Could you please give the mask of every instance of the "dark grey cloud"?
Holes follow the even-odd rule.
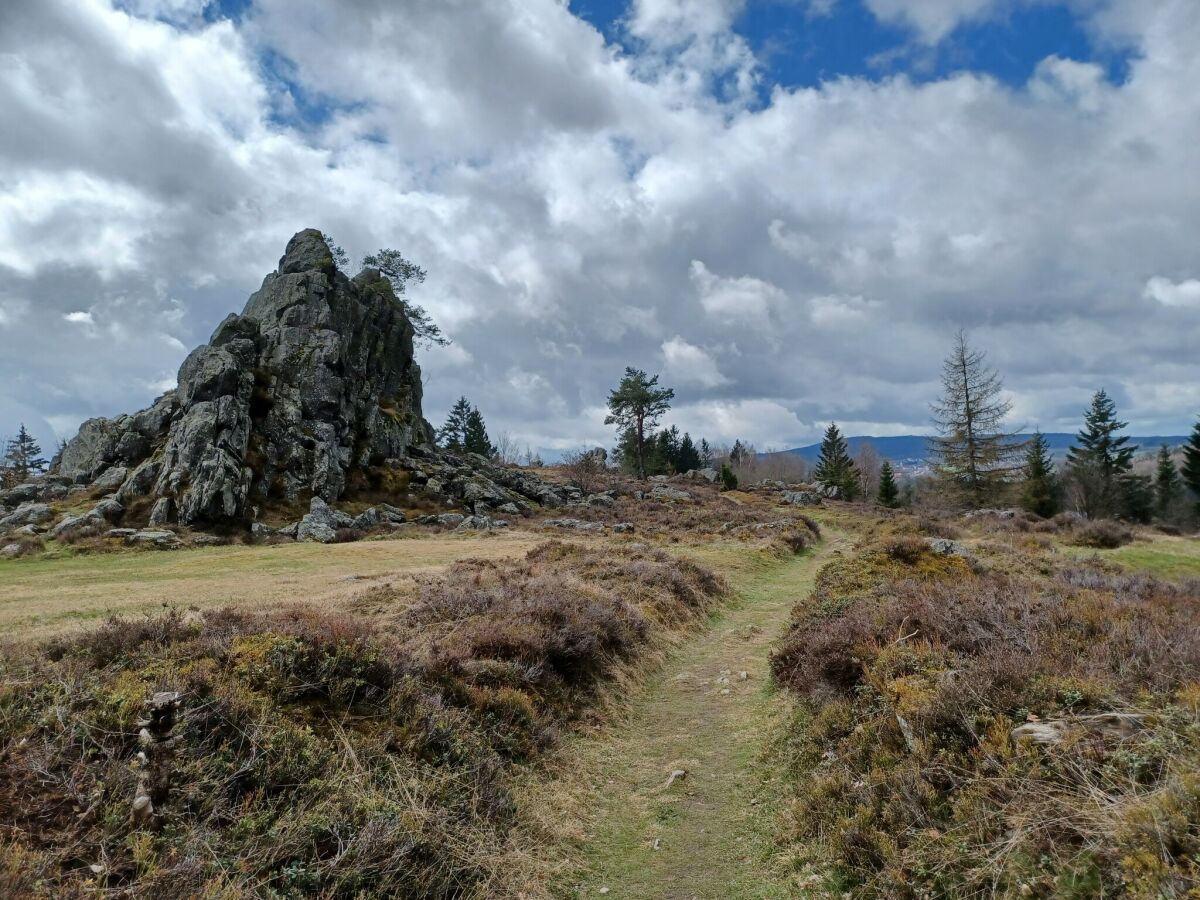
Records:
[[[203,21],[201,0],[142,0],[117,11],[102,0],[45,0],[0,8],[0,116],[0,222],[0,432],[20,417],[64,437],[84,417],[141,407],[169,382],[181,358],[256,287],[294,231],[310,225],[330,231],[354,255],[394,245],[431,271],[417,295],[456,341],[425,356],[428,413],[436,420],[460,392],[481,405],[493,428],[546,449],[604,440],[603,398],[626,364],[661,372],[678,390],[678,424],[721,441],[739,436],[777,447],[808,441],[833,417],[853,431],[894,433],[925,429],[941,357],[955,329],[966,326],[1006,375],[1020,423],[1072,429],[1092,390],[1106,385],[1140,431],[1182,431],[1200,409],[1200,178],[1199,14],[1191,1],[1085,3],[1092,27],[1138,46],[1128,82],[1114,87],[1091,65],[1050,57],[1019,91],[967,72],[938,82],[840,80],[815,89],[774,92],[766,106],[749,100],[755,61],[728,26],[740,5],[732,0],[639,0],[627,24],[638,52],[622,56],[557,0],[387,2],[366,0],[337,5],[258,0],[241,23]],[[935,8],[881,0],[877,11],[934,39],[955,18],[996,14],[1002,3],[949,0]],[[747,88],[713,99],[714,75]]]

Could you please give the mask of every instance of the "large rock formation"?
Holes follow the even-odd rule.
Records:
[[[420,371],[413,356],[413,329],[388,280],[370,268],[351,279],[339,272],[320,232],[310,229],[295,235],[276,269],[250,298],[241,315],[231,315],[218,326],[209,343],[191,352],[180,369],[177,388],[137,415],[87,421],[59,457],[56,473],[88,485],[116,467],[128,469],[115,492],[123,504],[147,495],[155,499],[155,519],[183,524],[249,519],[254,507],[275,500],[296,500],[316,496],[331,503],[343,495],[353,471],[394,464],[415,448],[432,447],[432,429],[422,416]]]

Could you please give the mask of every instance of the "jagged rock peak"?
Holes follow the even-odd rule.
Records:
[[[241,315],[231,314],[218,326],[209,343],[191,352],[180,368],[177,389],[137,415],[88,420],[60,456],[58,472],[88,484],[114,464],[124,465],[131,471],[118,492],[124,502],[151,496],[158,519],[186,524],[248,518],[253,506],[315,495],[331,503],[344,493],[350,475],[432,444],[432,430],[422,415],[420,370],[413,356],[413,328],[386,278],[368,268],[352,280],[337,270],[331,250],[319,230],[305,229],[291,238],[278,266],[249,299]]]

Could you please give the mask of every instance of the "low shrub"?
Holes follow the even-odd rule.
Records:
[[[818,576],[815,597],[798,608],[792,631],[772,662],[776,678],[801,698],[800,712],[788,737],[786,761],[797,794],[789,831],[793,840],[825,847],[844,891],[859,897],[1095,896],[1160,897],[1200,892],[1200,837],[1194,827],[1200,763],[1200,623],[1195,614],[1200,584],[1172,585],[1145,575],[1123,575],[1092,564],[1063,565],[1029,547],[990,550],[986,566],[936,566],[911,539],[875,534],[856,555],[832,561]],[[1032,723],[1051,736],[1041,745],[1016,738],[1013,729]]]
[[[1134,541],[1134,532],[1130,527],[1111,520],[1092,520],[1074,524],[1070,541],[1073,545],[1098,549],[1115,549]]]
[[[0,652],[0,893],[5,896],[272,897],[459,897],[480,894],[500,876],[494,869],[517,809],[510,788],[515,765],[538,754],[593,701],[616,670],[665,642],[668,630],[698,621],[726,589],[719,578],[692,564],[655,552],[614,555],[551,541],[517,562],[464,562],[409,589],[378,588],[360,603],[378,611],[374,618],[297,606],[268,611],[223,610],[112,621],[91,632],[37,646],[10,646]],[[158,691],[179,692],[182,707],[173,729],[167,788],[155,798],[152,821],[137,821],[130,804],[140,789],[139,724],[148,697]]]

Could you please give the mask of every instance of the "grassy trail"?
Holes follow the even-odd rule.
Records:
[[[762,760],[763,745],[784,704],[770,689],[768,655],[785,625],[794,604],[808,594],[821,563],[841,541],[828,539],[819,548],[786,561],[758,559],[735,568],[729,575],[739,596],[704,633],[681,647],[635,697],[631,713],[607,738],[580,749],[583,768],[600,774],[592,780],[601,806],[584,847],[584,868],[565,889],[568,896],[628,898],[767,898],[796,896],[796,889],[771,861],[773,831],[783,784]],[[687,775],[670,779],[679,770]]]

